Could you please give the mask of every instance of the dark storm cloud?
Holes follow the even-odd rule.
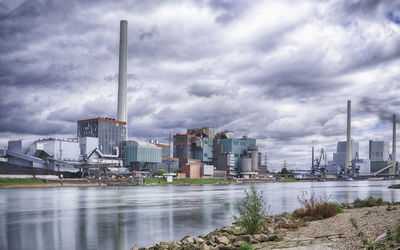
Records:
[[[208,84],[201,84],[197,83],[189,86],[187,89],[188,94],[191,95],[199,97],[209,97],[214,96],[223,95],[225,91],[229,91],[228,90],[226,85],[225,88],[220,86],[215,86]]]
[[[398,110],[400,110],[400,101],[396,98],[391,99],[387,100],[386,98],[372,97],[363,97],[360,102],[365,111],[373,114],[379,117],[381,120],[386,121],[392,121],[393,117],[393,113],[394,114],[398,113]]]
[[[230,1],[226,0],[182,1],[121,1],[117,2],[99,1],[61,1],[33,0],[31,4],[7,18],[0,20],[0,83],[0,136],[10,133],[44,135],[59,134],[72,135],[76,134],[76,120],[104,116],[115,118],[118,74],[119,20],[128,19],[128,95],[129,135],[146,140],[150,138],[165,138],[171,130],[175,133],[194,127],[213,126],[218,130],[234,130],[237,136],[246,135],[254,136],[273,155],[272,159],[295,158],[304,153],[298,147],[316,140],[331,146],[336,137],[341,137],[345,120],[345,100],[353,98],[355,107],[363,105],[353,113],[362,121],[372,122],[370,117],[391,120],[391,113],[400,108],[396,100],[400,90],[389,86],[400,86],[399,79],[396,78],[400,52],[399,21],[399,5],[394,1],[315,1],[311,0],[289,1]],[[20,3],[0,3],[0,14],[7,13]],[[377,82],[384,84],[387,89],[374,87]]]
[[[218,13],[217,17],[215,19],[216,22],[222,23],[226,23],[231,21],[239,17],[248,7],[251,3],[253,1],[243,0],[211,0],[207,2],[211,8],[217,11]]]

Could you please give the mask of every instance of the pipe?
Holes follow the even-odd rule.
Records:
[[[346,169],[350,167],[351,165],[352,156],[351,147],[351,100],[348,100],[347,103],[347,134],[346,153],[346,163],[345,165]]]
[[[115,151],[116,149],[116,154],[114,155],[110,155],[104,154],[101,152],[96,148],[95,151],[100,158],[118,158],[119,154],[119,147],[114,147]]]
[[[118,98],[117,119],[123,122],[127,122],[127,28],[128,22],[125,20],[120,20],[120,36],[119,59],[119,69],[118,92]],[[126,123],[126,128],[125,141],[128,133],[128,126]]]

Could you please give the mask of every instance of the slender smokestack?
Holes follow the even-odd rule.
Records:
[[[312,147],[312,166],[311,164],[312,168],[312,171],[314,171],[314,147]]]
[[[348,168],[351,166],[352,155],[351,150],[351,102],[349,99],[347,102],[347,134],[346,153],[346,162],[345,167]]]
[[[128,22],[125,20],[120,20],[120,36],[119,59],[119,70],[118,93],[118,103],[117,116],[117,120],[127,122],[127,28]],[[126,129],[126,137],[128,133],[128,123]]]
[[[392,158],[395,164],[396,164],[397,160],[396,153],[396,114],[393,114],[393,133],[392,150]]]

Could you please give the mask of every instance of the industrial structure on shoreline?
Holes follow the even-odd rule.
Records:
[[[120,24],[118,92],[117,119],[107,118],[90,118],[77,121],[77,138],[69,139],[50,138],[33,141],[17,140],[8,142],[8,147],[0,151],[0,157],[7,158],[8,165],[52,171],[58,173],[78,173],[82,176],[85,174],[106,172],[114,169],[119,173],[130,174],[134,172],[139,174],[163,172],[173,173],[182,178],[257,178],[261,172],[267,174],[267,166],[261,163],[262,158],[255,139],[244,136],[240,138],[234,138],[234,133],[230,131],[216,132],[213,127],[191,128],[184,134],[177,134],[173,136],[173,155],[171,145],[160,144],[156,139],[145,142],[128,139],[127,94],[127,57],[128,21],[122,20]],[[333,160],[327,162],[326,152],[322,149],[319,157],[314,160],[314,147],[312,151],[312,164],[309,172],[312,176],[317,175],[324,178],[328,174],[346,178],[356,178],[361,175],[394,175],[399,173],[396,155],[396,115],[393,115],[393,133],[392,154],[389,154],[389,141],[369,141],[369,159],[359,159],[359,143],[351,138],[351,101],[347,101],[347,140],[338,142],[337,147],[337,152],[333,154]]]
[[[119,63],[118,92],[117,120],[110,118],[92,118],[77,121],[77,137],[72,139],[49,138],[35,141],[16,140],[8,142],[8,147],[0,151],[0,157],[6,157],[9,165],[53,171],[59,173],[80,173],[81,176],[95,172],[106,172],[111,169],[117,168],[118,173],[156,173],[163,169],[169,173],[176,173],[183,178],[231,178],[235,177],[254,178],[258,176],[258,169],[265,167],[261,165],[261,158],[255,139],[244,136],[240,138],[233,138],[233,132],[225,131],[217,134],[212,127],[188,129],[186,134],[175,134],[174,139],[174,157],[171,157],[171,146],[160,144],[156,139],[149,142],[141,142],[128,139],[127,94],[127,21],[121,20],[120,26]]]

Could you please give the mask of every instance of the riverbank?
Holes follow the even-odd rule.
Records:
[[[125,178],[117,179],[111,178],[107,179],[103,178],[99,184],[99,180],[95,178],[64,178],[62,182],[53,175],[51,179],[33,178],[0,178],[0,188],[28,188],[63,187],[83,187],[100,186],[104,187],[109,186],[145,186],[182,185],[222,184],[231,184],[254,183],[268,183],[291,182],[309,182],[313,180],[299,180],[288,178],[284,178],[276,180],[274,179],[244,179],[240,180],[214,179],[174,179],[172,183],[168,182],[162,178],[146,178],[143,183],[143,179],[139,184],[139,180],[132,180]],[[388,188],[400,188],[400,185],[393,185]]]
[[[371,247],[368,249],[395,249],[400,246],[400,204],[387,204],[382,206],[359,208],[350,208],[353,206],[345,206],[344,212],[340,213],[333,217],[326,219],[308,222],[296,219],[289,213],[267,217],[268,224],[264,228],[261,233],[253,235],[248,235],[239,227],[235,225],[227,227],[219,228],[206,235],[200,235],[196,237],[186,236],[179,241],[169,242],[161,242],[153,246],[143,248],[133,247],[134,250],[141,249],[147,249],[151,250],[160,249],[199,249],[203,250],[212,249],[310,249],[357,249]],[[245,248],[245,246],[251,246],[251,248]]]

